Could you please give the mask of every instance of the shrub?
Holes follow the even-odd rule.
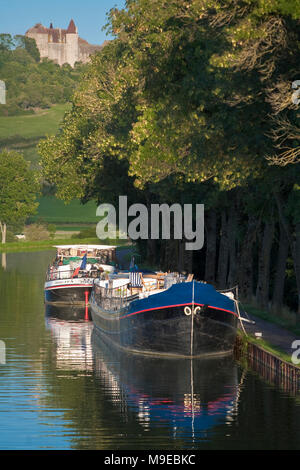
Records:
[[[71,236],[71,238],[76,239],[94,238],[97,238],[96,231],[95,227],[92,227],[92,228],[81,230],[80,233],[76,233]]]
[[[50,237],[50,233],[47,227],[47,226],[40,224],[30,224],[32,225],[28,225],[25,227],[23,232],[26,238],[26,240],[32,241],[43,240],[48,240]]]

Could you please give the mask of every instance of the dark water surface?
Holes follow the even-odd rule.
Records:
[[[300,449],[300,400],[269,384],[252,371],[245,369],[231,358],[200,361],[143,358],[125,354],[113,349],[93,329],[92,322],[84,320],[84,312],[79,309],[45,309],[43,299],[44,272],[54,252],[6,254],[6,269],[0,267],[0,343],[2,347],[0,365],[0,449],[80,449],[128,450],[265,449]]]

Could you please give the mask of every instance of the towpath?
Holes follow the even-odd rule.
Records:
[[[249,314],[246,315],[250,320],[255,321],[255,324],[252,324],[244,322],[243,323],[245,331],[249,334],[262,333],[262,339],[263,339],[275,347],[280,349],[288,354],[292,354],[295,350],[300,348],[300,336],[297,336],[293,333],[281,327],[271,323]],[[291,346],[296,339],[299,343],[293,347]]]

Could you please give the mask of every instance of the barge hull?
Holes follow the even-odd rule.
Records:
[[[129,351],[144,354],[149,354],[161,356],[192,357],[221,356],[232,353],[236,337],[237,317],[233,314],[221,310],[209,308],[203,313],[185,314],[185,307],[192,309],[191,305],[184,305],[167,308],[150,310],[142,312],[108,312],[101,309],[93,300],[92,295],[91,304],[91,314],[95,326],[102,332],[116,345]]]
[[[45,289],[45,303],[59,303],[61,304],[66,303],[79,304],[86,305],[86,300],[90,298],[90,294],[92,289],[92,285],[81,285],[77,286],[73,285],[71,286],[65,286],[62,288],[56,287],[58,288],[53,288]]]

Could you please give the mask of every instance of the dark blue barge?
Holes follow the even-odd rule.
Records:
[[[192,357],[220,356],[232,353],[235,341],[239,315],[235,300],[216,291],[213,286],[202,282],[181,282],[175,281],[170,287],[157,289],[155,285],[149,288],[144,281],[140,289],[132,289],[130,281],[118,279],[114,282],[96,281],[93,287],[90,301],[92,318],[95,326],[107,336],[115,345],[135,353],[163,356]]]

